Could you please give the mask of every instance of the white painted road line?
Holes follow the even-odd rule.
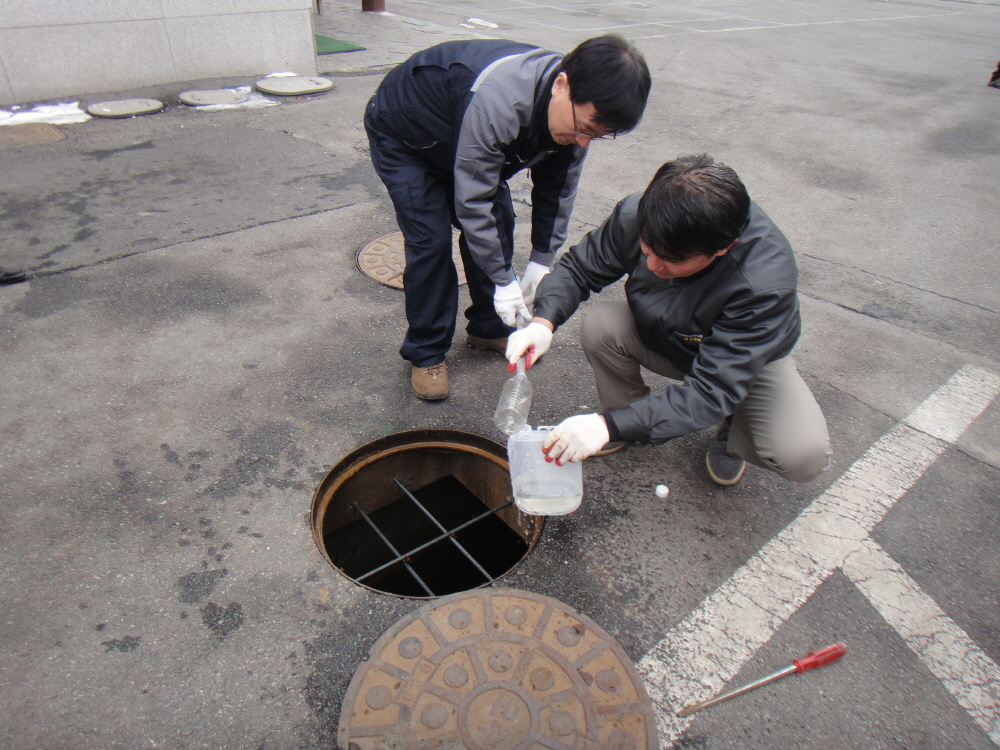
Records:
[[[841,567],[847,556],[859,550],[871,530],[946,448],[947,442],[956,439],[1000,392],[1000,378],[984,370],[967,365],[888,433],[801,514],[651,649],[637,665],[657,711],[661,747],[669,747],[694,720],[673,715],[684,705],[708,699],[717,693],[835,569]]]
[[[869,539],[845,560],[843,570],[888,623],[902,636],[909,647],[986,732],[995,744],[1000,745],[1000,669],[957,624],[940,609],[881,547]]]

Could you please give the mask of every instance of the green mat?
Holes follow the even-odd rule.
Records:
[[[316,51],[318,55],[364,50],[365,48],[351,43],[335,39],[315,33]]]

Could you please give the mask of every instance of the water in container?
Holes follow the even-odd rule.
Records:
[[[582,465],[578,463],[569,463],[559,466],[554,462],[547,462],[541,449],[548,432],[553,428],[541,426],[534,430],[527,426],[508,438],[508,454],[514,498],[517,505],[522,511],[534,515],[564,515],[575,511],[581,504],[583,492],[582,481]]]

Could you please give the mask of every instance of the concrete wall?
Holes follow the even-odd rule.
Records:
[[[72,0],[0,0],[0,105],[206,78],[265,74],[283,69],[314,76],[316,69],[312,24],[312,0]]]

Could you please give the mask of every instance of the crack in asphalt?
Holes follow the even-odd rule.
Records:
[[[101,259],[90,263],[76,265],[50,271],[29,272],[26,280],[56,276],[80,270],[96,267],[156,251],[165,250],[194,242],[220,238],[240,232],[259,228],[283,222],[350,208],[367,203],[374,202],[370,199],[347,204],[329,209],[322,209],[297,215],[280,218],[230,230],[187,239],[174,243],[161,246],[148,248],[108,258]]]
[[[872,277],[886,283],[894,284],[911,289],[933,295],[938,298],[954,302],[983,311],[995,314],[1000,314],[1000,310],[996,310],[946,295],[941,293],[888,277],[850,265],[808,254],[796,252],[796,255],[820,262],[825,263]],[[808,296],[863,314],[862,311],[810,294]]]

